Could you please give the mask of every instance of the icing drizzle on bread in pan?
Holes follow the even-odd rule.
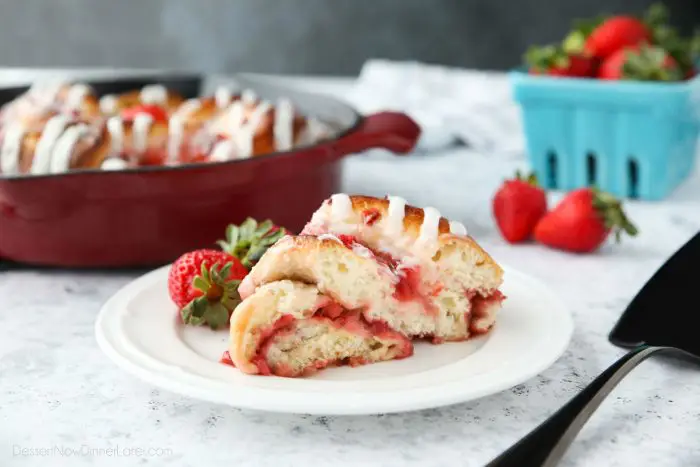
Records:
[[[274,102],[262,99],[249,89],[238,93],[221,85],[211,95],[188,99],[160,84],[153,84],[119,94],[98,95],[88,84],[56,81],[35,83],[24,93],[0,108],[0,174],[9,175],[38,174],[54,174],[83,169],[119,170],[144,166],[216,162],[254,157],[314,143],[330,135],[328,128],[317,120],[300,114],[290,100],[284,98]]]

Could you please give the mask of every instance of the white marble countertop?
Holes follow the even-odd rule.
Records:
[[[450,465],[481,466],[534,427],[624,352],[607,343],[607,334],[631,298],[668,256],[700,229],[700,177],[696,174],[669,199],[659,203],[629,202],[626,210],[639,227],[641,235],[587,256],[575,256],[534,246],[508,246],[500,239],[490,216],[489,199],[501,179],[525,164],[521,156],[493,157],[462,149],[398,158],[377,152],[348,159],[343,183],[345,191],[380,195],[398,193],[417,205],[436,205],[447,217],[462,221],[496,259],[545,280],[570,305],[577,326],[570,348],[562,358],[541,375],[509,391],[466,404],[405,414],[353,417],[312,417],[243,411],[192,400],[157,389],[121,371],[98,350],[93,334],[94,319],[104,300],[140,273],[78,272],[27,269],[0,271],[0,466],[162,465],[195,467],[221,465],[363,465],[408,466]],[[618,387],[580,434],[562,466],[627,466],[632,465],[677,466],[700,465],[700,372],[690,366],[652,359],[641,366]],[[349,90],[349,80],[297,80],[295,84],[344,96]],[[21,69],[7,79],[24,80],[27,73]],[[92,454],[67,452],[71,449],[92,449]],[[118,448],[123,455],[117,458],[108,448]],[[30,456],[27,449],[45,449]]]

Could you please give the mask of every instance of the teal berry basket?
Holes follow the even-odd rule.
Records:
[[[697,140],[700,129],[700,77],[673,83],[659,82],[605,81],[595,79],[536,76],[520,69],[510,73],[514,97],[522,111],[527,150],[531,166],[542,186],[548,189],[570,190],[593,185],[618,197],[659,200],[669,195],[693,170]]]

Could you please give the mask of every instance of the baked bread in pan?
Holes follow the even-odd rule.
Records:
[[[0,109],[0,174],[8,175],[50,173],[59,173],[71,170],[103,168],[107,170],[156,165],[173,165],[243,159],[314,143],[327,135],[326,129],[319,122],[301,115],[287,98],[272,102],[259,98],[250,89],[236,94],[226,87],[220,87],[210,96],[187,99],[162,85],[154,84],[120,94],[110,94],[99,97],[88,84],[52,82],[36,84]],[[78,139],[73,146],[77,152],[68,156],[59,151],[47,149],[64,132],[70,134],[64,139]],[[74,125],[88,126],[77,137]]]

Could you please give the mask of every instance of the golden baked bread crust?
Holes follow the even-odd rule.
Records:
[[[458,235],[450,233],[450,227],[448,218],[441,217],[438,226],[439,233],[438,240],[441,246],[456,245],[460,248],[472,250],[476,250],[485,263],[497,269],[499,276],[503,273],[502,269],[490,255],[469,235]],[[388,214],[389,200],[386,198],[380,198],[362,195],[350,195],[353,210],[361,219],[364,212],[368,210],[375,210],[379,213],[380,217],[377,221]],[[403,221],[403,234],[409,236],[414,240],[418,239],[424,219],[424,209],[406,204],[405,209],[405,213]],[[330,199],[326,201],[329,206],[333,203]]]

